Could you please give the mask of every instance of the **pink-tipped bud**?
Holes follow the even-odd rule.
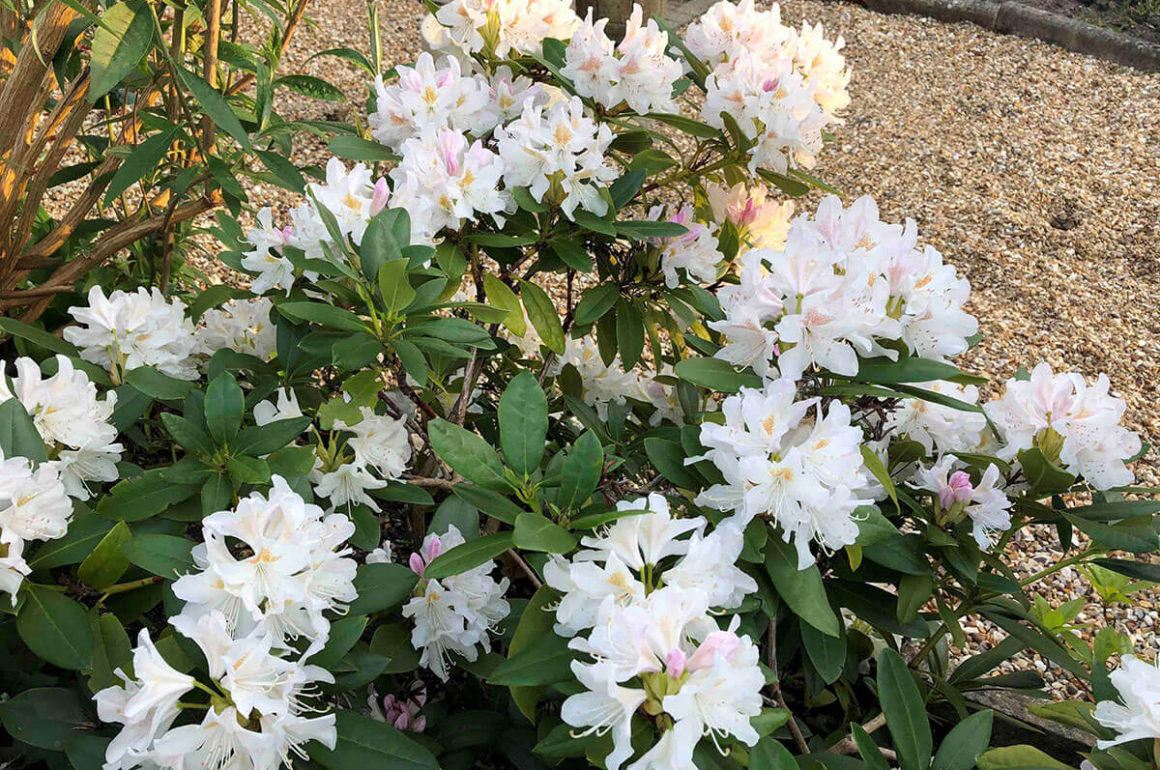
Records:
[[[425,557],[428,564],[441,554],[442,548],[441,542],[439,538],[435,537],[428,542],[425,547]]]
[[[396,728],[400,730],[407,730],[410,724],[410,715],[405,711],[397,717],[393,723]]]
[[[426,716],[420,715],[411,723],[411,731],[415,733],[422,733],[425,731],[426,723]]]
[[[965,503],[970,500],[973,490],[969,475],[963,471],[957,471],[950,476],[948,484],[939,491],[939,500],[942,508],[949,509],[956,503]]]
[[[665,660],[666,669],[670,677],[674,679],[679,679],[685,671],[687,661],[687,657],[681,649],[675,648],[668,653]]]
[[[374,216],[381,212],[386,206],[390,195],[390,190],[385,178],[380,178],[376,183],[373,190],[372,200],[370,206],[370,215]]]
[[[418,575],[422,576],[426,565],[419,553],[412,553],[408,562],[410,569]]]
[[[728,658],[737,648],[740,644],[740,639],[735,633],[728,631],[716,631],[709,634],[690,658],[686,667],[690,671],[694,671],[712,666],[718,656]]]

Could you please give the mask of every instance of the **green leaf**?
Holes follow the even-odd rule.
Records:
[[[749,372],[740,372],[727,362],[716,358],[690,358],[678,362],[673,370],[676,376],[683,380],[708,389],[729,393],[737,393],[741,387],[761,388],[761,378]]]
[[[469,481],[490,490],[504,492],[510,489],[504,473],[503,466],[496,451],[477,434],[440,418],[430,423],[429,434],[431,445],[437,455],[453,469]]]
[[[141,366],[127,372],[124,380],[145,395],[159,401],[172,401],[184,399],[194,387],[193,383],[184,380],[180,380],[165,374],[149,366]]]
[[[223,446],[234,440],[241,425],[245,410],[245,400],[243,391],[230,372],[221,372],[209,385],[206,391],[205,406],[205,418],[211,436],[217,445]]]
[[[1136,580],[1152,582],[1160,582],[1160,565],[1151,564],[1146,562],[1111,558],[1103,558],[1092,561],[1096,565],[1108,569]]]
[[[227,469],[229,477],[238,484],[264,484],[270,481],[270,470],[265,461],[259,458],[243,456],[230,457],[227,463]]]
[[[496,307],[507,311],[503,323],[512,333],[521,338],[525,336],[527,331],[527,326],[523,310],[518,298],[511,288],[489,273],[484,275],[484,288],[486,296],[489,302]]]
[[[830,606],[820,572],[815,564],[801,571],[797,567],[798,559],[795,547],[781,540],[780,535],[774,534],[768,539],[766,549],[765,568],[779,595],[798,617],[824,634],[833,637],[838,637],[840,633],[839,621]]]
[[[144,2],[118,2],[101,13],[98,24],[93,33],[90,55],[91,77],[87,95],[89,102],[93,104],[124,80],[139,64],[151,47],[154,30],[149,5]]]
[[[82,583],[94,589],[102,590],[114,584],[129,567],[129,560],[122,554],[121,547],[134,536],[125,521],[119,521],[101,540],[79,566],[77,576]]]
[[[25,340],[45,350],[71,357],[79,357],[79,351],[74,345],[48,332],[12,318],[0,318],[0,329],[15,337]]]
[[[329,636],[323,649],[309,659],[309,664],[331,669],[338,665],[343,657],[351,650],[361,637],[367,625],[369,618],[365,615],[344,618],[336,621],[331,624]]]
[[[594,265],[592,257],[582,245],[566,238],[556,238],[549,243],[551,250],[568,266],[580,272],[591,272]]]
[[[553,608],[560,598],[560,594],[548,586],[544,585],[539,587],[525,607],[509,644],[508,655],[509,660],[530,647],[537,639],[554,634],[552,629],[555,617]],[[513,700],[519,709],[529,720],[534,722],[535,708],[544,687],[533,686],[512,686],[510,690]]]
[[[19,692],[0,704],[0,721],[13,738],[38,748],[53,751],[62,751],[68,741],[79,734],[89,720],[77,695],[71,690],[60,688],[35,688]]]
[[[897,752],[902,770],[925,770],[929,767],[933,745],[933,741],[922,695],[903,659],[893,650],[885,649],[878,655],[878,691],[880,703]]]
[[[114,174],[106,190],[103,205],[107,207],[124,191],[160,165],[179,130],[175,127],[151,136],[134,148],[121,164]]]
[[[863,727],[856,722],[851,724],[851,734],[860,754],[866,763],[868,770],[889,770],[889,767],[877,745]]]
[[[264,165],[286,189],[300,194],[304,192],[306,181],[302,174],[292,162],[276,152],[259,150],[255,152]],[[196,317],[191,307],[190,317]]]
[[[1045,457],[1042,451],[1036,448],[1019,451],[1017,457],[1024,474],[1033,491],[1041,496],[1049,493],[1067,491],[1075,481],[1075,477]]]
[[[411,225],[409,216],[405,210],[394,208],[385,208],[369,221],[360,246],[361,267],[364,275],[371,280],[378,280],[385,300],[388,293],[388,287],[383,281],[381,274],[381,267],[389,262],[403,258],[404,262],[398,277],[405,283],[408,290],[411,288],[406,279],[406,267],[409,262],[404,256],[404,251],[410,244]],[[392,309],[402,309],[410,300],[399,304],[387,304]]]
[[[323,326],[340,331],[353,332],[368,332],[368,327],[355,314],[348,310],[321,302],[301,301],[279,303],[276,307],[279,313],[294,321],[303,321],[317,323]]]
[[[529,319],[546,347],[558,355],[563,355],[565,351],[565,338],[560,317],[552,301],[541,287],[528,281],[520,281],[520,292]]]
[[[490,535],[459,545],[440,555],[428,565],[424,571],[424,578],[440,579],[460,574],[487,562],[512,547],[513,543],[512,532],[503,532]]]
[[[122,546],[121,551],[130,563],[160,577],[174,580],[182,575],[193,571],[195,566],[192,551],[194,543],[186,539],[170,535],[145,533],[136,535],[133,539]]]
[[[688,232],[688,228],[682,225],[673,222],[645,220],[630,220],[628,221],[619,221],[615,224],[618,236],[634,241],[656,238],[669,238],[678,237]]]
[[[506,464],[519,475],[528,476],[538,469],[543,456],[548,428],[548,406],[547,399],[534,374],[525,370],[510,381],[499,401],[498,408],[498,418],[500,442]]]
[[[347,135],[338,135],[329,140],[328,147],[330,153],[344,159],[367,162],[376,162],[395,161],[399,159],[389,148],[377,142],[369,141],[360,137]]]
[[[797,770],[798,765],[793,756],[781,743],[772,737],[765,737],[750,751],[749,766],[750,770]]]
[[[359,596],[349,606],[348,613],[349,617],[388,610],[402,604],[410,595],[418,580],[418,576],[404,565],[391,563],[360,564],[353,584]]]
[[[346,60],[355,63],[372,77],[377,74],[368,59],[360,52],[350,48],[340,47],[325,50],[312,55],[305,61],[307,63],[318,57],[325,56],[332,56]]]
[[[312,760],[328,770],[350,770],[354,768],[389,768],[393,770],[439,770],[439,763],[428,750],[389,724],[349,711],[338,711],[336,715],[337,741],[335,749],[329,749],[317,741],[308,743],[306,747]]]
[[[680,488],[693,491],[698,491],[705,485],[700,477],[690,468],[684,465],[686,454],[680,444],[655,437],[645,438],[644,445],[648,458],[665,479],[671,482]]]
[[[583,433],[570,449],[561,465],[561,481],[556,500],[556,504],[562,509],[581,508],[588,501],[599,482],[603,471],[604,459],[603,448],[599,439],[591,430]]]
[[[879,384],[890,384],[924,382],[940,380],[978,382],[986,379],[966,374],[953,365],[923,358],[906,357],[894,362],[884,358],[864,359],[860,361],[859,371],[855,379],[860,382]]]
[[[0,403],[0,451],[6,459],[19,456],[28,458],[35,462],[47,462],[46,446],[33,421],[19,400],[15,398],[10,398]]]
[[[459,496],[453,495],[444,499],[439,505],[428,526],[428,532],[441,535],[449,531],[449,526],[454,526],[463,536],[467,540],[476,540],[480,535],[479,529],[480,525],[479,511],[475,506]]]
[[[1056,760],[1038,749],[1028,745],[1017,745],[991,749],[978,757],[977,764],[978,770],[1070,770],[1069,766]]]
[[[176,484],[166,481],[162,475],[163,468],[148,470],[138,477],[121,481],[114,486],[109,494],[102,497],[97,507],[97,513],[108,518],[130,522],[139,521],[158,514],[175,504],[191,497],[196,492],[196,487]]]
[[[507,524],[514,525],[517,516],[522,512],[522,508],[501,494],[464,482],[455,484],[452,491],[455,496],[482,512]]]
[[[860,447],[864,465],[874,476],[883,487],[897,509],[901,511],[895,486],[885,465],[870,446],[864,444]]]
[[[296,93],[315,99],[326,101],[343,102],[348,100],[344,93],[334,85],[320,78],[299,74],[292,74],[277,78],[274,82],[274,88],[285,87]]]
[[[1110,549],[1135,553],[1149,553],[1157,550],[1160,545],[1157,534],[1150,518],[1141,518],[1123,521],[1113,525],[1076,517],[1064,512],[1065,519],[1099,544]]]
[[[567,553],[575,547],[577,542],[576,536],[538,513],[524,512],[517,517],[513,535],[513,542],[516,547],[527,550],[551,553]]]
[[[824,634],[808,623],[800,625],[804,649],[815,669],[827,685],[837,681],[845,667],[847,652],[847,639],[839,620],[839,635],[835,637]]]
[[[97,609],[89,615],[94,639],[92,671],[88,683],[89,690],[94,694],[107,687],[124,684],[121,678],[115,673],[118,668],[127,673],[132,673],[132,646],[124,625],[114,614],[109,613],[97,615]]]
[[[161,414],[161,422],[175,442],[186,450],[205,455],[213,453],[213,444],[208,435],[196,424],[192,421],[172,413],[166,412]]]
[[[975,767],[977,758],[989,747],[992,730],[993,712],[989,710],[977,712],[955,726],[942,742],[933,760],[932,770],[970,770]]]
[[[311,419],[304,416],[273,421],[265,425],[244,429],[240,431],[234,444],[234,451],[254,456],[266,456],[289,445],[311,425]]]
[[[32,652],[44,660],[58,667],[73,670],[82,670],[90,668],[92,660],[93,636],[85,609],[59,591],[35,584],[27,584],[23,592],[26,598],[17,617],[16,626],[20,637]]]
[[[248,152],[252,150],[250,140],[244,128],[222,95],[203,79],[180,66],[177,71],[180,79],[195,98],[204,112],[216,126],[233,138]]]
[[[572,679],[573,675],[570,667],[573,657],[568,644],[568,640],[553,633],[544,633],[523,649],[496,667],[488,678],[488,684],[508,686],[534,686],[547,685]]]
[[[619,287],[613,282],[592,287],[586,290],[577,304],[574,311],[574,319],[576,324],[582,326],[594,323],[610,310],[616,303],[620,295]]]
[[[617,346],[621,359],[622,367],[627,371],[634,367],[640,359],[644,346],[644,321],[641,312],[634,303],[621,300],[617,303],[616,326],[616,334]]]

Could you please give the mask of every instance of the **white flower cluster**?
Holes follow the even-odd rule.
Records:
[[[427,20],[423,26],[424,37],[431,49],[466,54],[489,53],[500,60],[515,54],[540,54],[545,38],[568,39],[579,21],[568,0],[450,0],[435,13],[436,25]]]
[[[333,677],[324,669],[278,654],[272,638],[257,631],[241,637],[230,632],[223,614],[217,610],[194,621],[186,616],[173,619],[174,628],[197,644],[205,656],[213,685],[206,685],[172,667],[155,647],[146,628],[141,630],[133,656],[133,678],[116,669],[124,684],[107,687],[95,695],[99,719],[124,726],[107,747],[103,770],[120,770],[137,767],[160,768],[167,770],[245,768],[255,770],[272,770],[290,766],[294,756],[306,758],[304,743],[316,740],[333,749],[337,739],[334,714],[303,716],[316,709],[310,704],[317,682],[334,682]],[[175,721],[183,710],[205,711],[202,721],[173,727]],[[189,704],[180,699],[196,687],[211,694],[207,704]]]
[[[710,226],[695,221],[694,208],[686,204],[665,220],[686,227],[687,232],[679,236],[659,239],[660,264],[667,287],[676,288],[680,283],[679,270],[683,270],[691,282],[708,284],[716,280],[718,264],[724,259],[718,248],[718,242]],[[665,206],[653,206],[649,212],[648,220],[659,221],[665,212]]]
[[[318,209],[319,204],[332,214],[342,237],[360,243],[369,221],[386,207],[391,191],[385,179],[373,181],[371,171],[361,162],[348,171],[343,161],[333,157],[327,163],[325,184],[307,184],[307,199],[290,212],[291,224],[280,227],[274,224],[272,211],[266,207],[257,214],[257,227],[248,233],[247,240],[255,248],[244,253],[241,264],[244,269],[256,274],[250,290],[256,294],[263,294],[272,289],[282,289],[288,294],[296,281],[294,264],[283,252],[286,247],[300,249],[308,259],[321,259],[325,257],[324,244],[332,244],[333,240]],[[304,271],[303,275],[309,280],[317,278],[316,272]]]
[[[529,101],[518,119],[495,130],[498,152],[504,163],[503,178],[508,187],[526,187],[537,202],[543,202],[546,194],[571,219],[577,206],[600,217],[608,211],[608,201],[600,195],[601,190],[618,176],[618,171],[606,162],[605,154],[614,137],[609,127],[586,116],[579,96],[556,104],[547,108]]]
[[[178,300],[167,300],[158,289],[147,290],[141,287],[134,293],[117,290],[107,297],[100,286],[93,286],[88,293],[88,306],[74,306],[68,311],[79,325],[66,327],[63,333],[64,339],[80,348],[82,358],[108,370],[117,381],[127,371],[144,366],[153,366],[166,375],[187,380],[197,379],[197,372],[191,358],[196,346],[193,324],[185,318],[185,306]]]
[[[641,116],[651,112],[671,113],[678,111],[672,96],[675,84],[682,74],[682,64],[666,54],[669,44],[668,33],[661,31],[653,19],[644,24],[642,6],[634,4],[622,41],[615,46],[605,33],[606,18],[594,23],[591,7],[587,17],[574,33],[566,50],[565,64],[560,73],[570,79],[580,95],[592,98],[608,109],[614,109],[622,103]]]
[[[1155,664],[1150,664],[1133,655],[1123,655],[1120,668],[1109,675],[1110,681],[1119,694],[1123,704],[1112,701],[1102,701],[1096,704],[1093,715],[1099,723],[1117,733],[1114,738],[1097,741],[1097,747],[1103,751],[1123,743],[1144,739],[1160,739],[1160,668]]]
[[[387,86],[379,75],[374,84],[376,95],[376,110],[368,115],[368,120],[374,139],[400,153],[406,140],[422,135],[427,128],[448,129],[480,137],[485,135],[497,125],[517,117],[527,100],[543,101],[544,94],[540,86],[524,76],[514,77],[509,66],[500,66],[490,78],[464,71],[458,59],[447,57],[437,62],[430,53],[422,52],[412,67],[396,66],[397,80]]]
[[[121,459],[122,445],[116,442],[118,432],[111,419],[117,398],[114,391],[99,400],[97,388],[84,371],[76,369],[67,357],[58,354],[55,360],[57,372],[45,379],[37,363],[28,357],[15,360],[16,376],[11,379],[11,390],[2,372],[4,365],[0,360],[0,402],[16,398],[28,413],[46,446],[51,465],[57,469],[68,495],[86,501],[91,495],[87,482],[111,482],[120,478],[115,464]]]
[[[233,509],[208,515],[202,522],[204,541],[192,550],[199,571],[178,578],[173,585],[174,594],[186,603],[179,617],[187,623],[198,622],[202,617],[221,612],[230,632],[239,638],[255,633],[269,636],[277,649],[288,649],[290,642],[302,638],[308,640],[313,651],[321,648],[329,637],[330,625],[326,612],[341,612],[357,595],[353,583],[357,566],[345,544],[354,531],[354,525],[345,514],[327,514],[319,506],[305,502],[280,476],[274,476],[268,497],[254,491]],[[237,543],[245,546],[244,555],[237,555],[230,545]]]
[[[73,505],[66,492],[59,468],[52,463],[33,464],[28,458],[18,456],[6,458],[0,450],[0,590],[10,594],[13,607],[17,602],[16,594],[30,569],[23,557],[25,545],[30,541],[57,539],[65,535],[72,515]]]
[[[859,531],[853,512],[871,498],[870,479],[862,457],[863,430],[851,425],[849,407],[835,401],[823,412],[820,398],[797,400],[796,383],[783,379],[768,382],[762,390],[742,388],[738,395],[727,397],[722,406],[723,424],[706,422],[701,425],[700,441],[709,451],[703,456],[686,459],[687,464],[708,459],[721,471],[726,483],[709,487],[696,498],[696,503],[735,513],[722,523],[721,530],[732,526],[741,531],[756,516],[769,517],[781,527],[783,537],[797,548],[799,570],[815,563],[810,544],[816,539],[824,548],[837,549],[854,543]]]
[[[756,372],[765,376],[775,364],[782,377],[797,379],[813,365],[849,377],[858,372],[858,355],[897,357],[898,351],[881,346],[880,341],[903,341],[911,355],[938,360],[966,352],[978,321],[962,309],[971,288],[933,247],[918,250],[916,229],[912,220],[904,227],[880,222],[874,200],[864,196],[845,210],[836,196],[823,199],[814,217],[800,216],[793,221],[783,250],[754,249],[741,257],[740,284],[724,288],[717,294],[726,318],[710,324],[727,339],[717,356],[737,365],[753,367]]]
[[[674,518],[664,497],[653,493],[648,498],[617,504],[620,511],[643,511],[617,520],[602,534],[583,538],[583,549],[569,561],[554,555],[545,567],[545,580],[564,595],[556,610],[558,634],[573,637],[569,646],[592,657],[592,663],[574,661],[571,668],[586,691],[567,697],[560,713],[565,722],[590,734],[611,732],[614,748],[605,761],[608,770],[618,770],[633,753],[631,719],[639,709],[652,716],[668,714],[672,725],[628,770],[692,767],[693,747],[706,734],[716,740],[729,735],[751,746],[759,739],[749,720],[763,708],[760,690],[765,682],[758,663],[758,649],[749,637],[737,635],[738,617],[722,631],[709,610],[733,608],[758,587],[753,579],[734,565],[742,550],[742,536],[736,528],[723,527],[705,535],[705,518]]]
[[[353,434],[346,444],[354,453],[353,461],[345,462],[346,457],[338,458],[338,464],[328,464],[320,458],[310,476],[317,495],[328,498],[334,508],[363,503],[375,511],[381,510],[376,501],[368,494],[368,490],[384,488],[390,480],[397,479],[404,473],[413,453],[405,418],[377,414],[369,407],[360,407],[362,419],[351,426],[337,419],[335,429]]]
[[[353,583],[356,565],[343,545],[355,529],[344,515],[328,515],[293,492],[282,478],[274,475],[268,497],[256,492],[239,502],[236,510],[214,513],[202,520],[205,543],[194,548],[195,562],[201,571],[178,578],[173,592],[187,603],[170,625],[199,646],[208,666],[209,686],[173,668],[154,647],[147,630],[142,630],[134,656],[132,678],[117,670],[123,684],[103,689],[95,695],[100,720],[124,725],[106,750],[105,770],[139,767],[273,770],[290,764],[294,756],[305,757],[304,744],[315,739],[333,749],[337,738],[334,715],[304,716],[320,710],[314,702],[317,682],[333,683],[330,672],[306,662],[328,640],[330,623],[324,612],[341,610],[357,596]],[[202,721],[172,727],[182,710],[203,711]],[[209,695],[208,704],[188,703],[180,699],[195,688]],[[290,643],[300,638],[309,642],[304,653],[297,652]]]
[[[1054,373],[1047,363],[1039,363],[1026,381],[1008,379],[1001,398],[986,405],[984,409],[998,430],[1005,444],[999,452],[1001,458],[1014,459],[1020,451],[1037,447],[1051,460],[1058,460],[1066,470],[1085,479],[1096,489],[1103,490],[1132,483],[1134,475],[1124,462],[1140,451],[1140,438],[1120,424],[1126,407],[1124,401],[1109,394],[1110,382],[1102,373],[1094,384],[1088,384],[1079,373]]]
[[[246,301],[230,300],[221,307],[208,310],[202,315],[201,324],[195,333],[195,353],[210,356],[222,349],[228,349],[240,353],[254,356],[266,362],[275,355],[277,346],[277,330],[271,319],[272,302],[268,298],[259,297]]]
[[[721,113],[728,113],[754,145],[751,151],[750,170],[764,167],[784,174],[791,166],[811,167],[822,144],[822,129],[838,120],[836,112],[847,106],[849,74],[840,51],[844,43],[826,41],[821,26],[804,25],[800,33],[781,24],[779,7],[775,4],[767,11],[756,11],[753,0],[743,0],[738,4],[722,0],[689,27],[686,42],[691,52],[713,69],[706,80],[706,96],[701,118],[720,129],[726,127]]]
[[[482,214],[489,214],[501,228],[504,221],[503,214],[514,209],[509,192],[499,189],[499,183],[507,168],[498,155],[486,147],[481,140],[469,140],[465,134],[453,129],[428,126],[417,136],[403,141],[402,160],[389,174],[395,188],[391,206],[408,210],[411,219],[412,240],[417,243],[433,244],[437,233],[444,228],[457,229],[466,221],[477,221]]]
[[[480,647],[486,652],[491,650],[490,634],[498,623],[508,616],[510,607],[504,597],[510,581],[504,577],[497,583],[491,576],[496,562],[489,561],[463,573],[439,580],[423,577],[426,567],[442,553],[464,543],[465,539],[456,526],[450,525],[444,534],[429,533],[424,540],[419,552],[412,553],[408,566],[421,577],[414,596],[403,608],[402,614],[416,623],[411,635],[412,646],[421,652],[420,664],[446,682],[448,675],[448,655],[454,653],[469,661],[477,661]]]

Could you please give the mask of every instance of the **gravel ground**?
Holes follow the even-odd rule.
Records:
[[[1029,369],[1038,361],[1090,373],[1105,371],[1128,404],[1127,422],[1154,446],[1160,446],[1160,192],[1160,78],[1035,42],[992,33],[969,24],[947,25],[922,18],[879,15],[853,5],[796,1],[782,5],[784,21],[822,21],[830,34],[843,34],[852,75],[852,106],[835,142],[822,155],[817,173],[852,198],[865,193],[876,197],[885,219],[915,218],[925,241],[940,249],[973,283],[972,311],[978,316],[986,338],[965,360],[966,367],[1006,379],[1021,365]],[[312,7],[313,27],[301,30],[284,62],[285,71],[302,71],[330,79],[353,99],[349,105],[313,101],[285,92],[279,108],[286,118],[344,118],[366,98],[366,75],[333,57],[304,62],[311,52],[345,45],[367,51],[365,14],[360,0],[331,0]],[[1088,582],[1070,567],[1043,581],[1043,594],[1053,606],[1084,595],[1091,601],[1076,623],[1091,623],[1086,635],[1108,622],[1131,634],[1138,648],[1153,656],[1160,647],[1156,592],[1144,592],[1136,608],[1116,604],[1104,612]],[[382,0],[384,51],[389,64],[412,60],[420,45],[417,29],[423,6],[413,0]],[[1064,556],[1053,530],[1040,527],[1014,538],[1010,555],[1020,575],[1029,575]],[[1076,694],[1075,683],[1036,655],[1021,655],[1003,664],[1003,670],[1034,669],[1042,673],[1058,698]],[[1003,634],[982,621],[967,624],[968,652],[992,646]],[[1154,448],[1138,466],[1139,483],[1160,487],[1160,457]],[[324,145],[309,138],[295,152],[296,163],[326,163]],[[252,203],[285,206],[291,199],[280,190],[254,188]]]

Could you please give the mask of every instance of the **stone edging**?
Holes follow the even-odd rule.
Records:
[[[1147,71],[1160,71],[1160,46],[1140,39],[1008,0],[1004,2],[989,0],[857,0],[868,9],[883,13],[904,13],[922,15],[948,22],[968,21],[993,31],[1046,41],[1072,51],[1094,56]]]
[[[896,14],[904,13],[931,17],[944,22],[971,22],[993,31],[1046,41],[1076,52],[1090,55],[1147,71],[1160,71],[1160,46],[1143,40],[1008,0],[1001,2],[993,0],[852,0],[878,13]],[[675,29],[690,22],[710,7],[716,0],[688,0],[677,2],[669,1],[664,17]]]

